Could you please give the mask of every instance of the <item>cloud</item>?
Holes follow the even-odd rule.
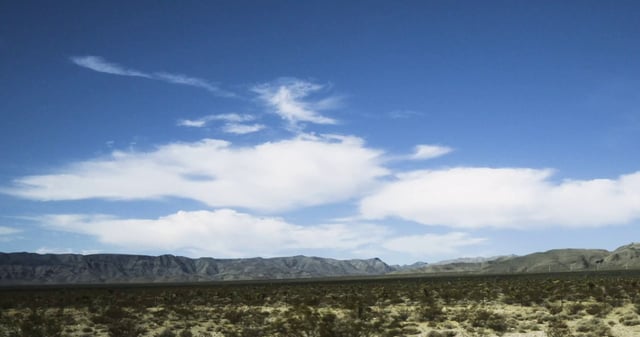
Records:
[[[422,160],[431,159],[442,156],[449,153],[453,151],[453,149],[449,147],[436,145],[418,145],[415,147],[414,154],[409,158],[416,160]]]
[[[344,251],[349,251],[381,241],[388,233],[384,227],[367,224],[326,224],[311,226],[300,226],[291,224],[277,217],[259,217],[229,209],[221,209],[213,211],[182,211],[155,219],[124,219],[102,215],[87,215],[71,214],[42,216],[39,220],[45,226],[53,229],[96,236],[100,242],[139,251],[157,250],[189,252],[193,255],[225,257],[277,256],[307,249],[322,249]]]
[[[225,114],[211,115],[207,117],[211,120],[219,120],[229,122],[245,122],[252,121],[256,119],[255,116],[247,114],[243,114],[229,113],[230,114]]]
[[[126,68],[117,64],[113,63],[107,61],[101,57],[97,56],[80,56],[76,57],[71,57],[71,61],[77,65],[85,68],[99,72],[104,73],[115,75],[126,76],[140,77],[147,78],[151,78],[151,75],[135,70]]]
[[[398,175],[396,180],[388,183],[379,190],[360,201],[360,213],[366,219],[378,219],[393,216],[427,225],[441,225],[468,228],[492,227],[505,228],[529,228],[533,226],[550,226],[555,225],[579,227],[624,224],[640,219],[640,172],[621,176],[617,179],[567,180],[558,183],[551,181],[553,171],[519,168],[451,168],[453,169],[415,171]]]
[[[404,236],[393,238],[384,243],[383,247],[389,250],[406,254],[416,257],[432,256],[436,255],[452,255],[457,253],[462,248],[477,245],[486,242],[487,238],[473,237],[467,233],[459,232],[452,232],[444,234],[428,234]]]
[[[208,82],[208,81],[202,79],[189,77],[185,75],[179,74],[174,74],[160,72],[152,74],[152,78],[174,84],[186,85],[207,90],[220,96],[231,97],[236,96],[231,93],[224,90],[221,90],[218,86]]]
[[[3,226],[0,226],[0,236],[9,235],[15,234],[21,232],[21,230],[15,228]]]
[[[296,79],[284,79],[279,81],[263,84],[252,88],[266,104],[275,110],[272,111],[293,126],[301,122],[305,122],[319,124],[336,124],[336,120],[322,115],[319,111],[334,108],[338,103],[339,99],[336,97],[331,97],[319,100],[312,100],[309,96],[324,90],[326,86]]]
[[[102,252],[99,250],[75,250],[71,248],[55,248],[45,247],[41,247],[34,251],[38,254],[81,254],[83,255],[98,254]]]
[[[260,124],[245,124],[241,123],[255,120],[255,116],[246,114],[239,114],[232,113],[228,114],[208,115],[195,120],[183,119],[179,120],[177,124],[178,126],[193,127],[201,128],[206,126],[213,121],[224,121],[226,122],[222,128],[223,132],[235,134],[246,134],[259,131],[265,128],[267,126]]]
[[[265,125],[259,124],[246,124],[232,123],[228,123],[223,126],[222,130],[227,133],[238,134],[245,134],[257,132],[265,128]]]
[[[209,82],[203,79],[191,77],[180,74],[175,74],[164,72],[159,72],[147,73],[132,69],[127,68],[115,63],[110,62],[99,56],[75,56],[70,58],[73,63],[79,66],[98,72],[122,76],[140,77],[174,84],[185,85],[203,89],[222,97],[233,97],[236,95],[220,88],[215,84]]]
[[[225,141],[209,139],[191,143],[174,143],[162,146],[148,152],[113,152],[110,156],[74,163],[54,173],[22,177],[14,181],[14,185],[0,191],[19,197],[36,200],[78,200],[94,198],[121,200],[152,199],[167,197],[177,197],[195,200],[214,207],[240,207],[265,211],[272,211],[340,202],[360,196],[377,182],[377,178],[388,174],[387,170],[380,165],[382,152],[365,147],[362,139],[351,136],[315,136],[303,134],[291,139],[243,147],[236,147]]]
[[[205,127],[207,123],[207,120],[203,119],[191,120],[185,119],[183,119],[178,121],[177,125],[179,126],[190,127],[196,127],[198,128]]]

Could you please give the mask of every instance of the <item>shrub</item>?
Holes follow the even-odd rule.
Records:
[[[572,336],[571,331],[567,324],[564,321],[556,319],[551,321],[546,331],[548,337],[570,337]]]
[[[109,337],[137,337],[146,331],[140,327],[131,319],[121,319],[123,320],[109,322],[107,325]]]
[[[471,320],[472,327],[478,327],[489,328],[497,332],[506,332],[509,327],[505,316],[491,311],[483,309],[478,309]]]
[[[439,331],[431,330],[427,335],[427,337],[453,337],[457,335],[457,332],[453,331]]]
[[[22,336],[37,337],[58,337],[62,335],[62,326],[58,320],[54,317],[49,317],[37,310],[33,310],[25,319],[20,322],[19,326]]]
[[[581,332],[579,336],[584,337],[602,337],[613,336],[610,327],[605,324],[602,320],[595,318],[586,321],[582,321],[577,324],[576,331]]]
[[[168,328],[164,328],[160,333],[156,334],[156,337],[176,337],[176,335],[173,331]]]

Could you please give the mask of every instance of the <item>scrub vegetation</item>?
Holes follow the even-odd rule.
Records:
[[[350,279],[200,283],[196,284],[98,285],[87,286],[9,287],[0,289],[0,337],[55,337],[60,336],[79,337],[97,336],[124,337],[252,337],[256,336],[359,337],[425,336],[430,337],[500,336],[573,337],[640,336],[640,271],[617,272],[466,276],[394,277]]]

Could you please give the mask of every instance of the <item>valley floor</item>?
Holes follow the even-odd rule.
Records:
[[[462,337],[489,336],[522,337],[625,337],[640,336],[640,278],[637,272],[615,273],[571,273],[548,275],[429,277],[266,283],[229,283],[186,285],[106,286],[33,288],[0,288],[0,337],[37,336],[49,337],[129,336],[188,337],[312,336],[321,337],[391,336]]]

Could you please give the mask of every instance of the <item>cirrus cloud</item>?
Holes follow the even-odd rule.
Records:
[[[203,79],[184,75],[164,72],[158,72],[148,73],[125,67],[116,63],[110,62],[99,56],[87,55],[89,56],[76,56],[69,58],[73,63],[81,67],[102,73],[121,76],[139,77],[149,79],[161,81],[173,84],[185,85],[206,90],[218,96],[225,97],[235,97],[236,95],[228,91],[222,89],[215,84]]]
[[[15,234],[21,232],[21,230],[11,227],[4,226],[0,226],[0,236],[9,235]]]
[[[253,89],[266,104],[273,108],[273,112],[285,120],[292,126],[296,127],[298,123],[303,122],[318,124],[337,124],[336,120],[322,115],[319,111],[334,108],[338,103],[339,99],[334,96],[318,100],[311,100],[310,96],[327,88],[326,86],[310,82],[297,79],[281,79],[281,80],[256,86]]]
[[[179,126],[201,128],[206,126],[213,121],[224,121],[225,123],[221,129],[224,133],[239,134],[239,135],[257,132],[266,128],[265,125],[256,123],[252,124],[245,124],[244,122],[252,121],[256,119],[254,115],[230,113],[228,114],[208,115],[198,119],[179,119],[177,125]]]

